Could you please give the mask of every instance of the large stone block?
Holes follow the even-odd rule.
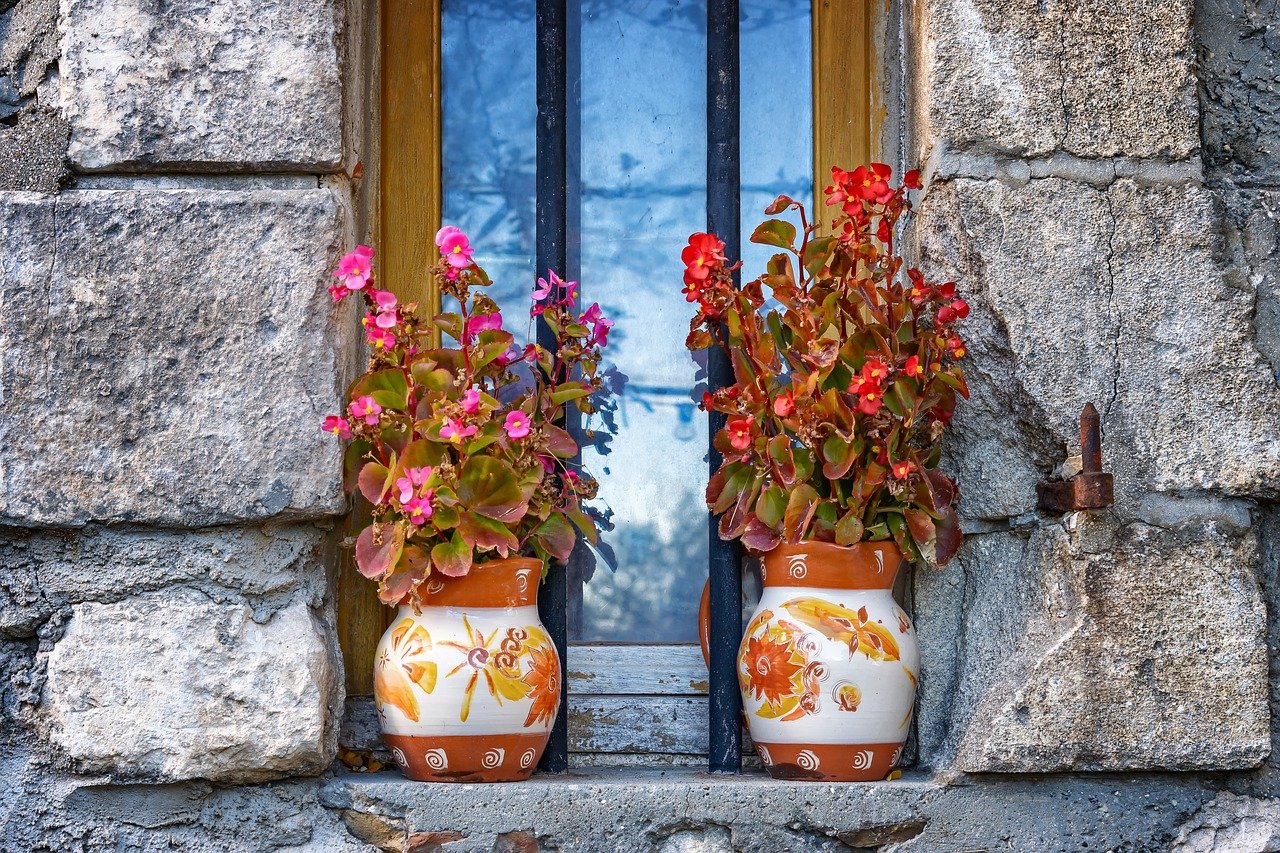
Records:
[[[1144,490],[1212,489],[1239,495],[1272,495],[1280,488],[1280,391],[1252,336],[1255,287],[1225,263],[1220,223],[1211,195],[1199,185],[1144,186],[1123,178],[1101,189],[1052,178],[1011,185],[995,181],[963,179],[933,184],[922,206],[921,231],[926,267],[959,280],[975,308],[968,324],[976,340],[974,402],[956,422],[967,434],[1003,436],[1016,424],[1017,441],[950,442],[965,494],[964,508],[1015,509],[1006,484],[1018,483],[1027,510],[1034,504],[1032,485],[1054,443],[1065,451],[1078,443],[1078,417],[1084,402],[1094,401],[1103,417],[1105,463],[1115,472],[1119,504],[1133,504]]]
[[[79,167],[90,170],[129,166],[217,168],[244,165],[260,169],[334,171],[342,158],[340,55],[338,44],[339,6],[329,0],[277,0],[268,4],[243,0],[178,0],[161,4],[144,0],[62,0],[61,106],[71,125],[70,157]]]
[[[1259,765],[1270,751],[1266,614],[1257,576],[1259,558],[1256,534],[1223,518],[1184,524],[1176,531],[1137,522],[1123,524],[1106,517],[1072,516],[1065,526],[1051,525],[974,537],[962,552],[955,576],[920,574],[916,588],[917,625],[938,623],[931,641],[924,634],[919,717],[922,758],[933,766],[950,763],[968,772],[1014,772],[1238,769]]]
[[[197,597],[167,595],[144,596],[113,604],[77,604],[65,633],[48,655],[45,700],[53,740],[80,772],[153,780],[203,779],[241,783],[321,770],[334,758],[340,685],[331,639],[304,603],[288,606],[263,625],[255,622],[247,605],[216,605]]]
[[[920,97],[926,142],[964,151],[1009,153],[1021,156],[1044,156],[1058,149],[1086,157],[1187,157],[1198,149],[1198,104],[1192,71],[1191,0],[1121,0],[1117,2],[1058,0],[930,0],[922,5]]]
[[[330,534],[310,524],[281,526],[213,528],[195,531],[99,528],[53,531],[0,528],[0,636],[29,637],[56,612],[74,603],[118,601],[140,593],[177,585],[196,589],[213,601],[228,603],[249,598],[259,622],[293,601],[304,601],[318,607],[324,596]]]
[[[193,526],[275,516],[316,517],[341,512],[340,448],[316,426],[325,413],[335,411],[354,326],[326,295],[326,271],[342,241],[340,204],[330,191],[151,191],[76,191],[49,198],[27,194],[0,195],[0,235],[7,250],[0,257],[0,437],[13,451],[0,458],[0,520],[21,524],[77,525],[93,521],[133,521]]]

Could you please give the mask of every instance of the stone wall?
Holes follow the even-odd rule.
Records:
[[[345,11],[338,3],[111,0],[7,0],[0,7],[0,410],[0,850],[150,849],[163,843],[161,828],[178,825],[207,849],[267,849],[322,837],[313,783],[292,781],[322,774],[334,760],[343,696],[330,578],[335,565],[335,519],[343,511],[337,447],[315,425],[333,409],[358,356],[352,315],[334,310],[326,292],[327,271],[353,234],[352,189],[342,170],[353,157],[343,131]]]
[[[331,771],[342,704],[331,585],[340,501],[336,450],[315,425],[334,405],[357,356],[353,316],[333,310],[324,291],[327,266],[360,229],[368,187],[349,178],[372,117],[366,90],[368,7],[293,0],[0,0],[0,629],[0,849],[11,850],[1061,850],[1267,850],[1280,846],[1280,509],[1280,11],[1273,0],[920,0],[904,3],[906,159],[927,162],[928,186],[916,220],[922,263],[968,289],[971,403],[957,417],[946,463],[961,477],[969,539],[957,562],[941,573],[917,573],[912,594],[924,652],[914,769],[895,785],[793,788],[672,772],[439,790]],[[1117,503],[1111,512],[1049,517],[1035,510],[1035,486],[1076,454],[1076,417],[1087,400],[1103,413],[1105,464],[1116,476]]]

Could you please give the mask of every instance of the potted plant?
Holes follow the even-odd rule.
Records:
[[[692,351],[723,347],[733,366],[735,384],[703,395],[702,407],[727,416],[713,443],[725,460],[708,485],[706,502],[719,517],[719,534],[762,556],[764,592],[739,648],[738,671],[748,726],[764,763],[774,777],[840,781],[884,779],[899,760],[913,710],[919,656],[911,621],[891,596],[894,579],[903,559],[941,566],[961,545],[955,482],[938,469],[941,437],[967,384],[957,361],[965,348],[953,327],[969,310],[952,283],[929,283],[895,251],[895,228],[910,206],[907,191],[921,188],[919,173],[911,170],[895,188],[888,165],[873,164],[850,171],[834,168],[825,201],[840,213],[827,229],[809,221],[803,205],[782,195],[764,211],[771,217],[794,210],[800,224],[772,217],[757,226],[750,240],[779,249],[762,275],[737,287],[721,241],[712,234],[693,234],[683,252],[686,299],[696,306],[687,343]]]
[[[400,304],[394,294],[376,287],[371,268],[373,250],[363,245],[342,259],[331,291],[336,301],[357,293],[367,308],[363,321],[371,351],[368,370],[349,387],[347,413],[328,417],[322,427],[345,441],[345,482],[370,502],[372,519],[353,542],[359,572],[378,583],[379,598],[399,611],[379,643],[374,671],[375,700],[386,741],[400,767],[412,780],[503,781],[528,778],[544,749],[559,707],[561,663],[536,611],[536,592],[549,560],[566,561],[576,542],[575,529],[594,542],[597,524],[583,505],[595,495],[598,484],[575,465],[579,444],[563,426],[568,405],[589,414],[602,387],[597,367],[612,324],[594,304],[582,314],[575,313],[576,285],[550,273],[533,292],[538,313],[557,337],[554,353],[534,343],[518,348],[495,303],[483,291],[490,279],[473,260],[469,239],[458,228],[444,227],[435,237],[441,256],[431,271],[441,294],[457,302],[457,310],[424,317],[416,304]],[[441,332],[454,344],[437,344]]]

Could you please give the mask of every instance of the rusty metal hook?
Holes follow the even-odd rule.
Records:
[[[1084,406],[1080,419],[1080,436],[1082,463],[1081,472],[1066,480],[1044,480],[1037,486],[1039,509],[1052,514],[1059,514],[1088,509],[1098,509],[1111,506],[1114,501],[1114,479],[1112,474],[1102,470],[1100,415],[1091,401]]]

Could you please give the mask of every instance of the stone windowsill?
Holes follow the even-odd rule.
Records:
[[[698,841],[709,840],[706,833],[743,834],[761,841],[773,837],[793,843],[798,832],[818,843],[828,839],[834,848],[871,846],[908,840],[923,831],[928,801],[942,788],[925,773],[912,772],[893,782],[838,784],[774,781],[761,772],[717,776],[693,768],[596,768],[559,775],[538,775],[526,782],[484,785],[411,782],[395,771],[366,774],[339,771],[325,781],[321,796],[326,806],[340,810],[351,833],[385,849],[435,849],[433,845],[449,843],[448,850],[539,849],[522,845],[536,838],[545,849],[616,849],[684,848],[684,834],[696,833]]]

